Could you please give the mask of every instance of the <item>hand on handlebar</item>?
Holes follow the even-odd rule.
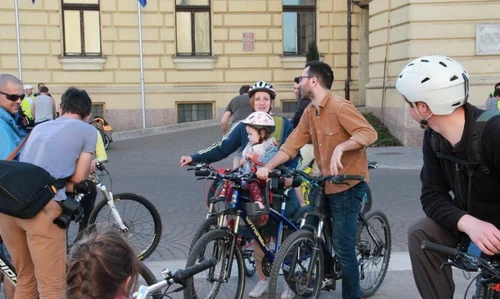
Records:
[[[458,225],[459,230],[465,232],[476,245],[480,248],[482,252],[488,255],[500,254],[500,231],[492,224],[481,220],[469,215],[465,215],[460,218]]]
[[[182,156],[180,162],[181,166],[188,166],[192,161],[192,157],[190,156]]]
[[[332,155],[331,161],[330,164],[330,170],[332,175],[337,175],[339,174],[339,170],[343,170],[343,166],[341,162],[341,158],[343,154],[343,151],[337,147],[336,147]]]
[[[259,179],[263,180],[267,180],[269,176],[269,169],[265,166],[258,169],[257,170],[256,175]]]

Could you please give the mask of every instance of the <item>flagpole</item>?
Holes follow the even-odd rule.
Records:
[[[22,69],[21,54],[20,35],[19,19],[19,15],[18,0],[14,0],[15,10],[15,16],[16,30],[17,48],[18,68],[18,77],[21,81],[22,79]]]
[[[146,127],[146,119],[145,98],[144,73],[143,56],[143,50],[142,29],[141,8],[141,6],[140,1],[137,1],[138,11],[138,30],[139,36],[140,58],[140,73],[141,89],[141,93],[142,115],[142,121],[143,129],[147,128]]]

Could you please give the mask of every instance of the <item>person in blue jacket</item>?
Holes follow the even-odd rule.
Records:
[[[19,124],[18,120],[20,107],[22,101],[25,95],[21,81],[15,76],[8,74],[0,74],[0,159],[5,160],[9,155],[21,142],[27,134]],[[4,292],[7,299],[13,298],[15,289],[13,285],[9,282],[7,278],[4,278]],[[0,246],[0,253],[4,254],[10,261],[10,256],[3,242]]]
[[[180,162],[182,166],[186,166],[193,162],[198,163],[213,163],[222,160],[241,148],[245,148],[248,142],[248,134],[246,130],[246,125],[241,122],[232,128],[224,136],[220,142],[214,144],[210,147],[189,156],[182,156]],[[249,91],[250,101],[250,105],[255,112],[260,111],[271,114],[275,122],[275,131],[270,135],[276,139],[278,146],[284,143],[288,136],[292,133],[293,129],[292,123],[287,119],[281,116],[272,115],[271,111],[276,96],[276,92],[271,84],[264,81],[259,81],[253,85]],[[260,281],[250,293],[248,297],[261,297],[268,289],[268,283],[267,278],[263,273],[258,256],[263,254],[258,246],[254,246],[256,258],[256,268],[259,275]],[[291,217],[300,207],[299,200],[293,188],[289,194],[292,200],[287,204],[285,213],[287,217]],[[284,166],[296,168],[298,159],[296,158],[287,162]],[[286,187],[291,186],[291,179],[285,182]],[[291,293],[291,290],[285,289],[285,292]]]

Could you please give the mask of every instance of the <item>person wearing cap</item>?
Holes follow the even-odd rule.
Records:
[[[33,120],[33,116],[31,112],[31,106],[33,102],[34,97],[33,94],[33,86],[29,84],[25,84],[27,85],[24,85],[24,92],[25,96],[21,103],[21,110],[24,115],[30,120]]]

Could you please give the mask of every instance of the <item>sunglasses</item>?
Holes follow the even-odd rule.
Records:
[[[14,101],[16,101],[20,99],[23,100],[25,98],[25,94],[19,95],[15,94],[11,94],[5,93],[1,91],[0,90],[0,94],[4,95],[8,100],[16,102]]]
[[[294,82],[298,84],[305,78],[311,78],[314,76],[298,76],[300,77],[296,77],[294,78]]]

